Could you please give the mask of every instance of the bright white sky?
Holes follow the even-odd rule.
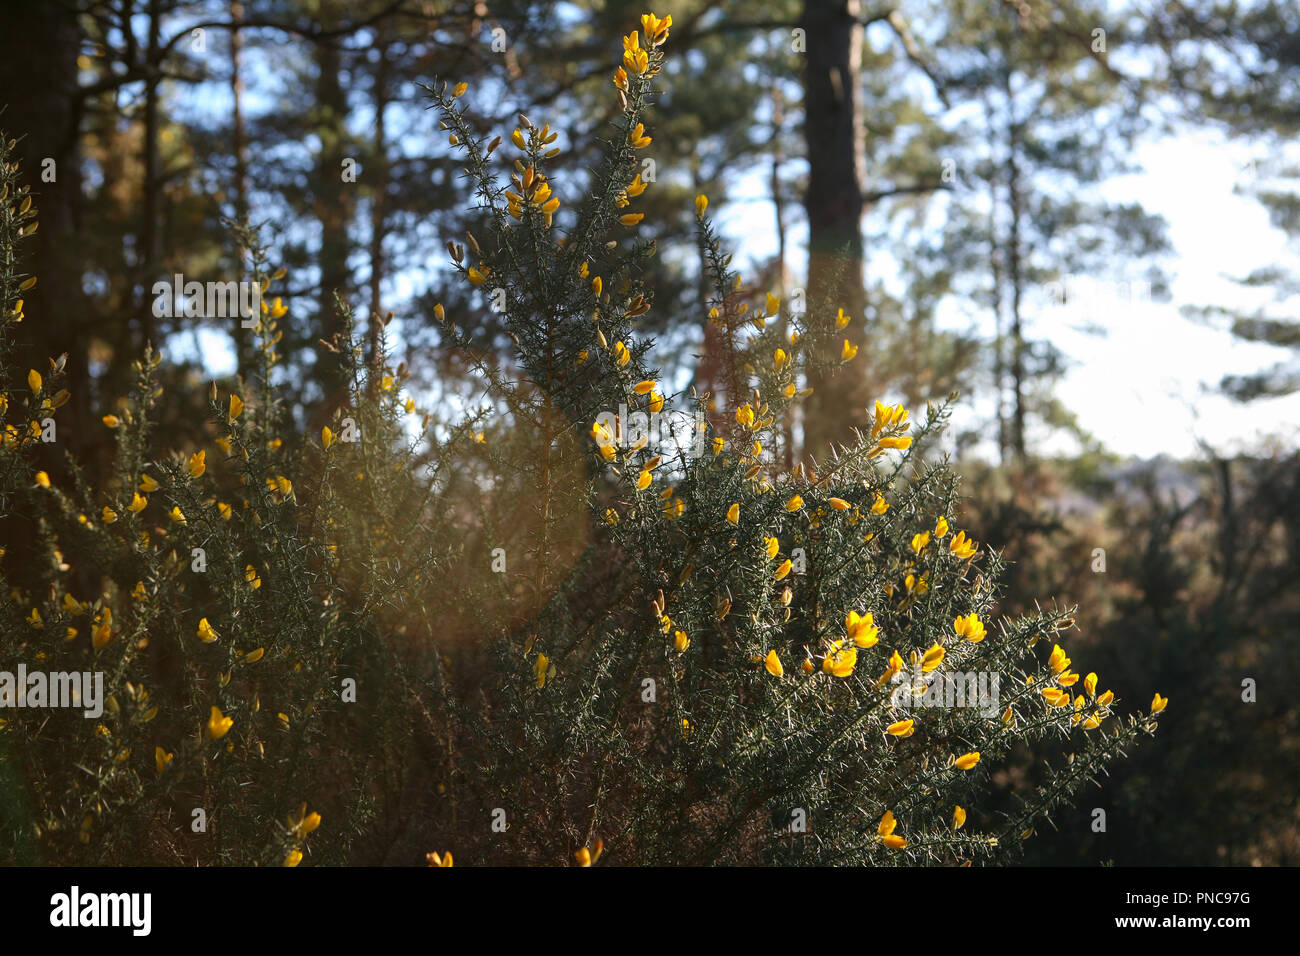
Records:
[[[1224,374],[1251,372],[1289,358],[1287,350],[1239,341],[1223,330],[1194,322],[1179,314],[1180,304],[1217,305],[1251,310],[1266,305],[1273,316],[1292,315],[1265,290],[1246,289],[1231,280],[1268,265],[1287,264],[1300,269],[1300,258],[1286,248],[1286,235],[1270,225],[1266,210],[1251,197],[1233,191],[1251,180],[1248,165],[1252,157],[1263,166],[1270,159],[1261,147],[1232,142],[1212,131],[1198,131],[1142,144],[1133,158],[1144,171],[1108,183],[1102,191],[1111,201],[1141,201],[1149,211],[1166,217],[1174,252],[1166,262],[1173,300],[1166,303],[1147,301],[1137,290],[1126,300],[1083,277],[1069,283],[1073,301],[1029,315],[1028,336],[1051,339],[1073,364],[1056,393],[1078,416],[1082,427],[1097,436],[1110,451],[1144,458],[1163,453],[1178,457],[1198,455],[1198,438],[1223,452],[1256,447],[1270,437],[1294,448],[1300,428],[1300,394],[1243,406],[1214,392]],[[731,206],[718,209],[719,224],[738,246],[737,262],[775,255],[771,208],[765,200],[768,184],[757,177],[733,190]],[[794,274],[806,271],[806,229],[801,223],[790,231]],[[1039,452],[1071,452],[1071,441],[1045,436]],[[889,269],[888,250],[874,249],[869,256],[870,268]],[[961,325],[972,321],[963,315],[952,320]],[[1089,326],[1104,330],[1103,336],[1084,330]],[[959,413],[954,424],[970,418]]]

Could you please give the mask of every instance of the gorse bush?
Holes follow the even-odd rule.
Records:
[[[507,137],[475,130],[462,83],[428,88],[453,147],[462,151],[480,216],[473,233],[447,244],[453,266],[502,320],[511,341],[509,363],[478,353],[464,321],[437,308],[445,348],[462,349],[484,385],[484,406],[453,422],[419,413],[383,350],[367,359],[351,337],[332,343],[351,388],[319,433],[301,434],[281,411],[276,372],[280,299],[262,303],[257,379],[211,385],[208,422],[187,449],[155,449],[149,428],[163,394],[156,352],[141,359],[133,392],[102,411],[116,448],[111,481],[91,489],[74,461],[52,462],[47,433],[62,401],[58,359],[42,370],[13,369],[9,350],[31,283],[17,265],[35,214],[6,145],[1,156],[5,439],[0,449],[3,668],[104,674],[103,714],[87,719],[82,708],[6,707],[0,735],[0,817],[5,857],[22,862],[279,864],[360,862],[587,863],[602,855],[613,863],[962,863],[1006,860],[1045,818],[1155,724],[1162,698],[1144,715],[1119,716],[1116,697],[1068,659],[1058,636],[1073,623],[1063,609],[997,622],[999,560],[959,530],[957,478],[925,453],[948,411],[934,405],[917,428],[903,407],[877,404],[873,424],[822,461],[781,469],[783,424],[807,390],[809,343],[840,336],[845,365],[856,355],[850,318],[828,301],[790,315],[772,295],[755,304],[696,199],[698,234],[714,293],[705,308],[729,349],[719,395],[675,394],[646,363],[651,343],[636,327],[653,306],[654,244],[636,238],[650,105],[672,19],[645,15],[612,79],[622,112],[581,200],[547,175],[559,136],[525,117]],[[1009,817],[980,809],[999,756],[1047,737],[1066,740],[1069,754]],[[254,231],[239,232],[266,298],[279,278]],[[687,426],[675,441],[653,421],[674,415]]]

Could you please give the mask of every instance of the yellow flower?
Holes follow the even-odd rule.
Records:
[[[778,566],[774,573],[774,580],[781,580],[788,576],[792,568],[792,564],[790,560],[786,559]]]
[[[887,406],[878,400],[875,404],[872,436],[875,437],[885,430],[906,424],[909,416],[908,410],[903,405]]]
[[[764,666],[767,672],[772,675],[779,678],[783,676],[783,667],[775,650],[769,650],[764,660]]]
[[[684,631],[679,629],[674,631],[674,646],[678,653],[683,653],[689,648],[691,641]]]
[[[101,517],[105,524],[109,524],[114,523],[118,518],[117,513],[111,508],[105,505],[101,513]]]
[[[220,709],[214,705],[210,711],[210,716],[205,727],[205,734],[209,740],[218,740],[225,736],[233,725],[233,719],[223,715]]]
[[[911,736],[914,731],[914,719],[904,719],[896,722],[890,725],[885,731],[890,735],[905,738]]]
[[[775,558],[779,550],[779,540],[775,537],[764,537],[764,545],[766,554],[769,560]]]
[[[115,416],[110,414],[102,417],[103,424],[110,428],[117,428],[120,423],[119,419]]]
[[[574,853],[575,858],[581,867],[589,867],[598,860],[603,851],[603,841],[599,838],[597,838],[593,849],[584,846]]]
[[[949,550],[957,557],[961,559],[967,559],[974,555],[978,549],[978,544],[972,539],[968,539],[964,531],[958,531],[949,544]]]
[[[452,95],[454,98],[458,98],[464,94],[467,90],[467,82],[460,82],[453,87],[452,91]]]
[[[1114,698],[1114,693],[1111,691],[1107,691],[1098,696],[1097,702],[1100,706],[1105,707],[1110,705]]]
[[[322,445],[325,450],[331,447],[335,440],[335,436],[331,429],[327,426],[322,427],[321,435]]]
[[[911,540],[911,548],[913,552],[919,554],[928,544],[930,540],[930,532],[927,531],[915,534]]]
[[[134,513],[137,513],[143,510],[147,505],[147,499],[137,492],[133,494],[132,502],[126,509]]]
[[[648,408],[651,413],[657,413],[662,412],[664,405],[664,397],[657,391],[651,393]]]
[[[842,360],[846,362],[852,360],[858,352],[859,347],[851,344],[847,338],[843,341],[842,354]]]
[[[228,421],[233,422],[240,414],[244,407],[244,403],[241,397],[236,394],[232,394],[229,399],[228,414]]]
[[[833,497],[828,500],[828,504],[836,510],[841,511],[847,510],[852,506],[849,502],[837,497]]]
[[[254,565],[248,563],[245,570],[245,580],[255,590],[260,588],[262,582]]]
[[[831,649],[823,661],[823,671],[838,677],[846,677],[850,675],[855,667],[857,659],[857,652],[855,648],[842,649],[842,643],[837,641],[832,643]]]
[[[644,148],[651,144],[652,138],[644,134],[644,124],[638,123],[634,129],[629,134],[627,139],[628,145],[634,148]]]
[[[259,647],[246,655],[242,660],[246,663],[255,663],[260,660],[261,660],[265,653],[265,647]]]
[[[188,470],[192,477],[197,478],[203,475],[206,469],[205,451],[199,450],[189,457]]]
[[[1067,668],[1071,662],[1069,658],[1065,656],[1065,652],[1058,645],[1054,645],[1049,660],[1049,665],[1055,674],[1059,674]]]
[[[934,531],[934,537],[941,538],[945,536],[949,530],[949,525],[945,517],[940,516],[936,523]]]
[[[174,758],[174,753],[170,753],[164,750],[160,745],[155,748],[155,763],[157,772],[159,775],[163,774]]]
[[[789,512],[794,512],[799,510],[804,506],[804,501],[800,495],[796,494],[785,502],[785,509]]]
[[[954,631],[959,636],[963,636],[976,644],[985,638],[985,627],[976,613],[973,612],[964,617],[959,617],[954,620]]]
[[[969,752],[959,757],[955,761],[955,766],[963,771],[967,771],[973,768],[980,762],[981,756],[980,752]]]
[[[283,866],[290,868],[298,866],[303,857],[301,850],[294,848],[289,852],[284,861]]]
[[[210,643],[218,640],[218,634],[211,626],[206,617],[200,619],[197,630],[197,635],[200,640],[205,643]]]
[[[728,510],[726,515],[726,519],[730,524],[734,526],[738,525],[740,510],[739,503],[733,503]]]
[[[36,474],[34,479],[36,484],[41,487],[47,489],[51,487],[51,483],[48,474],[44,471],[38,471]]]
[[[282,500],[286,500],[292,496],[293,492],[293,486],[291,481],[283,475],[279,475],[274,478],[269,478],[265,480],[269,491],[276,492],[280,495]]]
[[[656,388],[657,383],[653,380],[643,380],[633,385],[633,391],[635,394],[642,395],[648,394]]]
[[[631,227],[637,225],[644,217],[644,213],[635,213],[633,214],[626,214],[620,217],[619,220],[622,225]]]
[[[835,322],[836,329],[841,330],[849,324],[851,320],[850,316],[846,315],[843,309],[839,308],[837,311],[837,316]]]
[[[1151,710],[1151,714],[1157,714],[1163,711],[1167,707],[1168,699],[1163,697],[1157,692],[1152,699]]]
[[[624,47],[623,66],[630,72],[636,74],[644,73],[648,68],[648,52],[639,48],[639,38],[637,32],[633,32],[624,37]]]
[[[871,612],[860,615],[855,611],[851,610],[845,620],[846,630],[848,637],[859,648],[870,648],[878,642],[878,628],[874,623],[874,618]]]
[[[183,525],[187,523],[185,516],[178,506],[174,506],[169,515],[170,519],[174,522]]]
[[[1044,698],[1051,706],[1058,707],[1069,703],[1069,697],[1068,693],[1058,688],[1052,687],[1045,687],[1041,693]]]
[[[725,439],[718,437],[714,437],[711,441],[712,454],[716,457],[725,447]]]
[[[470,267],[467,273],[467,277],[471,284],[478,286],[483,285],[486,280],[485,274],[475,267]]]
[[[112,619],[112,610],[106,606],[100,615],[94,622],[94,628],[92,632],[92,645],[97,649],[102,649],[111,641],[112,635],[111,623]]]
[[[708,205],[708,197],[704,194],[700,194],[694,199],[695,207],[698,217],[703,217]]]
[[[897,821],[892,812],[887,810],[878,825],[878,834],[883,843],[891,849],[904,849],[907,845],[907,841],[894,833],[897,825]]]
[[[303,802],[295,813],[289,814],[288,823],[289,828],[294,835],[299,837],[308,835],[320,826],[321,820],[320,814],[315,812],[307,813],[307,803]]]
[[[667,37],[669,29],[672,24],[672,16],[668,15],[663,18],[657,18],[652,12],[641,15],[641,23],[647,39],[651,44],[656,46],[662,44]]]
[[[231,506],[223,502],[217,502],[216,506],[220,516],[224,520],[230,520],[232,516],[232,511]]]
[[[888,509],[889,505],[882,496],[877,495],[871,508],[872,513],[877,515],[885,513]]]
[[[736,409],[735,418],[738,424],[747,428],[753,425],[755,418],[755,413],[751,404],[747,403]]]
[[[430,867],[438,867],[445,868],[453,866],[453,857],[451,851],[441,855],[436,852],[432,852],[426,855],[426,859]]]
[[[35,369],[29,371],[27,380],[31,391],[35,394],[41,391],[43,382],[42,377]]]
[[[942,646],[936,642],[925,653],[921,661],[923,673],[929,673],[938,668],[941,664],[945,656],[946,652]]]
[[[147,474],[142,474],[139,486],[139,490],[146,493],[151,493],[157,490],[159,486],[157,482],[152,477]]]
[[[652,478],[651,472],[643,469],[640,473],[636,484],[637,490],[645,490],[651,484]]]
[[[614,351],[616,364],[621,367],[626,366],[630,360],[630,352],[622,341],[615,342]]]
[[[955,805],[953,813],[953,830],[960,830],[965,824],[967,816],[965,809],[959,805]]]
[[[1091,698],[1096,696],[1096,686],[1098,678],[1096,674],[1090,672],[1084,679],[1084,688],[1088,696]]]
[[[534,666],[534,670],[537,688],[542,688],[549,677],[553,676],[554,669],[550,664],[550,659],[544,653],[539,653]]]

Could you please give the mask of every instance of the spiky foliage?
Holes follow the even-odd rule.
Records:
[[[675,394],[646,364],[651,344],[636,322],[652,308],[653,245],[635,239],[649,109],[671,22],[648,15],[628,38],[614,83],[621,110],[591,192],[571,213],[546,173],[557,139],[525,117],[507,141],[474,130],[461,84],[428,89],[454,145],[463,148],[481,225],[448,252],[514,342],[509,366],[474,352],[462,318],[438,311],[445,342],[482,373],[484,405],[448,427],[434,427],[400,396],[405,369],[364,362],[350,340],[334,343],[351,385],[348,407],[323,410],[327,428],[304,439],[280,415],[275,301],[260,316],[261,377],[211,394],[209,429],[192,450],[153,450],[148,423],[160,396],[147,354],[134,392],[110,411],[117,479],[105,490],[36,473],[37,424],[56,403],[57,374],[13,388],[15,428],[0,450],[5,513],[30,525],[21,580],[0,580],[4,659],[54,671],[103,670],[110,700],[98,721],[74,711],[8,710],[0,738],[5,853],[26,860],[201,862],[407,861],[450,849],[460,862],[592,862],[604,840],[622,863],[946,863],[1005,860],[1040,820],[1155,724],[1154,716],[1112,717],[1113,698],[1071,667],[1054,636],[1071,624],[1064,610],[994,624],[1000,562],[957,531],[957,479],[924,452],[948,410],[933,406],[915,435],[906,410],[877,404],[874,422],[821,465],[778,468],[781,421],[806,392],[806,342],[841,333],[844,319],[821,302],[776,324],[780,301],[752,304],[697,199],[697,226],[714,291],[709,309],[732,349],[722,395]],[[1072,754],[1011,819],[981,814],[981,794],[1000,755],[1049,736],[1067,739]],[[13,201],[3,221],[5,322],[19,317]],[[945,700],[949,679],[970,676],[998,698]],[[688,425],[679,443],[651,424],[676,410]],[[265,252],[248,232],[258,288],[269,289]],[[16,172],[4,155],[5,188],[16,193]],[[208,830],[193,831],[194,809],[205,809]]]

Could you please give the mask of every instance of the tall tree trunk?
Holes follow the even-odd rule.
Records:
[[[141,337],[139,348],[151,343],[156,347],[153,315],[149,305],[152,299],[151,291],[153,283],[161,278],[162,244],[162,191],[158,143],[160,134],[161,32],[161,0],[148,0],[148,36],[145,60],[148,72],[145,82],[145,89],[141,152],[143,171],[139,257],[136,262],[136,305]]]
[[[386,197],[388,174],[385,114],[389,100],[388,81],[388,47],[381,34],[379,42],[380,56],[374,72],[374,95],[375,127],[371,152],[372,176],[370,219],[371,232],[370,243],[370,281],[369,359],[373,370],[379,371],[382,305],[381,284],[385,269],[383,246],[385,230]]]
[[[865,134],[859,102],[863,36],[859,0],[805,0],[801,21],[806,37],[804,84],[805,114],[804,128],[809,162],[809,181],[805,202],[809,224],[809,301],[829,303],[831,309],[843,308],[853,321],[847,332],[857,343],[864,343],[866,301],[861,220],[865,210]],[[870,350],[864,347],[856,364],[808,376],[814,391],[804,406],[804,453],[823,456],[831,442],[848,442],[850,426],[865,424],[869,389],[865,366]],[[832,333],[810,336],[810,342],[821,342],[818,359],[838,367],[841,336]],[[831,315],[810,314],[812,322],[831,322]]]
[[[1021,305],[1023,288],[1021,231],[1022,203],[1019,162],[1019,129],[1014,113],[1014,104],[1008,82],[1008,150],[1005,169],[1009,210],[1009,227],[1007,260],[1010,297],[1010,336],[1011,340],[1010,371],[1013,392],[1012,399],[1011,445],[1016,463],[1023,463],[1026,456],[1025,431],[1025,376],[1024,357],[1025,349],[1022,324]]]
[[[999,462],[1005,467],[1009,458],[1009,438],[1005,402],[1005,369],[1004,284],[1004,254],[998,214],[999,202],[999,190],[998,164],[993,156],[989,183],[990,205],[988,219],[989,251],[992,282],[992,308],[995,320],[993,350],[993,376]],[[990,134],[994,134],[996,124],[991,104],[985,101],[986,126]],[[991,142],[996,143],[996,135],[991,135]]]
[[[249,215],[248,184],[248,145],[243,110],[244,88],[241,65],[243,45],[243,36],[241,26],[244,20],[244,6],[241,0],[230,0],[231,32],[231,65],[230,80],[233,106],[232,125],[235,172],[234,191],[234,206],[237,220]]]
[[[250,217],[251,213],[248,191],[248,145],[244,114],[244,85],[242,77],[242,66],[244,7],[242,0],[230,0],[230,14],[232,26],[231,43],[230,81],[233,107],[232,125],[235,180],[233,184],[235,219],[242,222]],[[241,321],[235,321],[230,327],[235,349],[238,375],[247,382],[256,367],[256,358],[253,346],[253,333],[244,329]],[[241,279],[252,281],[248,271],[252,264],[246,249],[240,248],[237,252],[238,259],[237,266]]]

